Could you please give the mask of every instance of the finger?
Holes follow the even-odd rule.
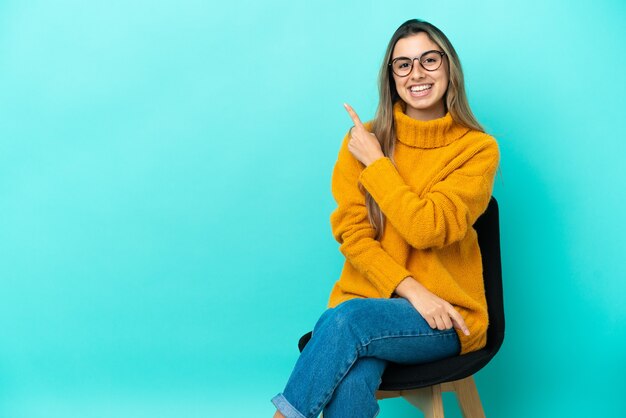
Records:
[[[452,308],[450,312],[450,316],[455,324],[455,327],[459,329],[465,333],[466,335],[470,335],[469,329],[467,327],[462,317],[458,311],[456,309]]]
[[[451,319],[449,315],[447,314],[445,315],[443,315],[443,319],[445,326],[446,329],[449,329],[453,327],[453,324]]]
[[[445,330],[446,329],[445,324],[442,317],[439,315],[434,317],[437,325],[437,329],[441,330]]]
[[[348,112],[351,118],[354,123],[355,127],[360,128],[364,128],[364,127],[360,119],[352,107],[346,103],[344,103],[344,106]]]
[[[424,317],[424,318],[432,329],[438,328],[436,322],[434,318],[429,316],[430,317]]]

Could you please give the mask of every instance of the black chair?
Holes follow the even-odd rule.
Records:
[[[423,411],[426,418],[444,417],[441,392],[455,391],[464,418],[473,418],[484,417],[483,409],[474,380],[473,375],[486,365],[496,354],[503,343],[505,326],[503,300],[499,226],[499,211],[496,199],[492,196],[487,209],[477,220],[474,225],[477,232],[482,259],[484,280],[489,319],[489,327],[487,331],[487,342],[484,348],[473,352],[428,363],[413,365],[403,365],[391,362],[386,367],[377,395],[378,399],[391,398],[401,396]],[[298,346],[301,353],[313,333],[309,332],[300,338]]]

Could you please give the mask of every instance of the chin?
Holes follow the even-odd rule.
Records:
[[[429,97],[428,100],[416,100],[411,97],[404,97],[402,98],[406,104],[420,110],[425,110],[433,107],[437,105],[443,98],[443,96],[435,98]]]

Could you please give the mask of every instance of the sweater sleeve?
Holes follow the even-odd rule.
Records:
[[[411,246],[417,249],[441,248],[463,239],[468,230],[486,209],[491,198],[496,169],[499,162],[499,151],[495,138],[476,152],[462,164],[425,191],[423,197],[411,190],[388,157],[381,158],[372,163],[362,171],[359,180],[372,196],[388,220]]]
[[[365,204],[365,192],[360,190],[358,182],[359,175],[364,166],[351,154],[347,146],[349,139],[349,132],[344,139],[332,175],[331,188],[337,207],[331,215],[330,219],[333,235],[340,245],[340,251],[346,258],[366,279],[370,281],[383,297],[389,298],[399,283],[408,276],[413,274],[397,261],[382,247],[380,242],[374,239],[375,231],[369,222],[367,208]]]

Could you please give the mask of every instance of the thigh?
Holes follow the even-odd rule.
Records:
[[[365,298],[348,300],[337,306],[332,314],[328,315],[338,327],[343,328],[344,333],[348,332],[354,335],[359,343],[359,355],[375,357],[395,362],[408,364],[432,361],[443,358],[458,355],[461,348],[458,336],[454,328],[443,330],[433,329],[415,308],[404,298]]]

